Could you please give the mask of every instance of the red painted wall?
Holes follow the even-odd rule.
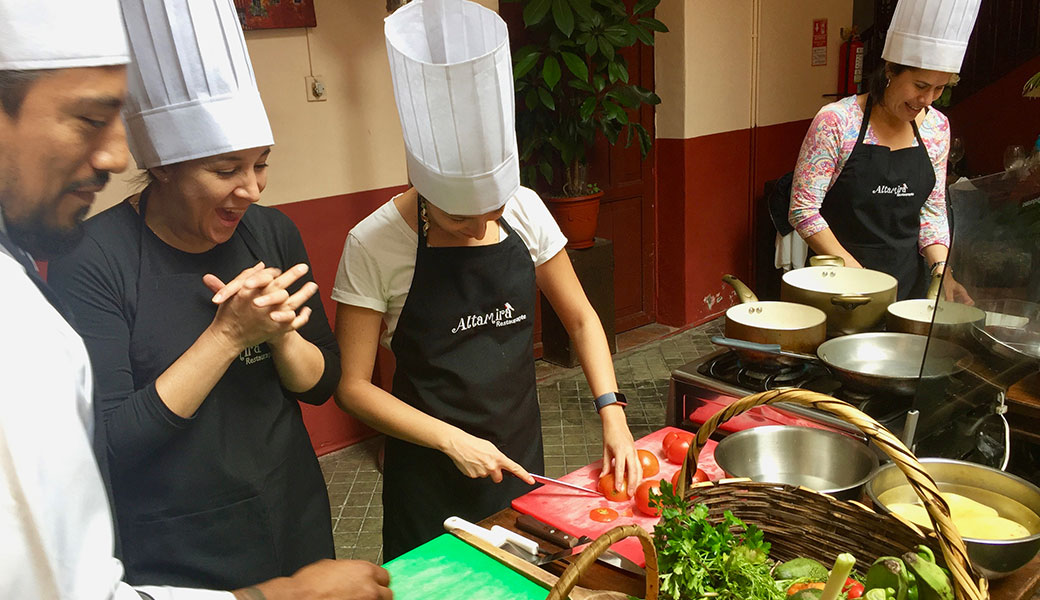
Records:
[[[336,304],[330,297],[338,263],[348,231],[361,220],[392,196],[405,190],[407,186],[392,187],[280,205],[276,207],[290,217],[299,229],[305,244],[322,300],[330,322],[334,321]],[[375,434],[373,430],[343,412],[331,400],[321,406],[301,405],[305,424],[309,432],[314,450],[320,455],[348,446]],[[392,355],[381,348],[377,366],[376,381],[388,387],[388,376],[392,371]]]
[[[801,143],[810,121],[804,120],[764,127],[733,131],[686,139],[657,139],[658,200],[657,229],[659,253],[657,263],[658,322],[674,326],[704,322],[720,314],[732,304],[734,297],[729,287],[721,281],[722,274],[731,273],[747,281],[751,280],[756,239],[766,239],[765,243],[772,243],[772,233],[755,231],[754,221],[758,211],[766,209],[762,202],[763,184],[793,169]]]
[[[970,96],[944,112],[949,116],[951,123],[951,135],[961,137],[965,143],[965,159],[959,166],[976,175],[988,174],[1003,170],[1003,151],[1009,145],[1017,144],[1025,146],[1027,151],[1031,150],[1040,131],[1040,99],[1028,99],[1021,96],[1022,87],[1029,78],[1040,70],[1040,55],[1017,68],[1001,79]]]

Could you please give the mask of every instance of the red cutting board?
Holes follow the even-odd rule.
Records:
[[[545,485],[512,501],[512,507],[516,510],[530,515],[576,537],[584,535],[594,539],[616,526],[635,522],[651,534],[660,517],[647,517],[635,509],[634,500],[623,502],[612,502],[601,496],[597,497],[570,490],[564,486]],[[683,432],[679,428],[667,427],[635,441],[635,447],[651,451],[660,461],[660,473],[653,478],[670,480],[672,476],[682,466],[667,462],[661,444],[666,434],[671,431]],[[589,488],[597,489],[603,460],[599,460],[560,478],[564,481]],[[713,481],[726,476],[714,461],[716,442],[709,440],[701,452],[698,465]],[[629,558],[641,566],[645,565],[642,549],[638,539],[633,537],[623,540],[612,546],[613,550]],[[609,507],[617,511],[621,517],[612,522],[606,523],[595,522],[589,518],[590,511],[598,507]]]

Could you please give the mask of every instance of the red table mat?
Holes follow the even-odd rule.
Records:
[[[528,514],[574,536],[586,535],[594,539],[616,526],[635,522],[651,533],[660,517],[648,517],[636,510],[634,500],[623,502],[612,502],[603,497],[597,497],[570,490],[562,486],[545,485],[512,501],[512,507],[517,511]],[[659,459],[660,473],[653,478],[670,480],[672,476],[681,466],[666,461],[661,444],[663,438],[669,431],[684,431],[673,427],[667,427],[635,441],[636,447],[650,451]],[[603,460],[599,460],[560,478],[564,481],[589,488],[597,489]],[[716,442],[709,440],[699,456],[699,466],[713,481],[726,476],[713,459]],[[611,548],[642,566],[646,566],[639,539],[633,537],[618,542]],[[590,511],[598,507],[610,507],[619,513],[619,518],[612,522],[604,523],[594,521],[589,518]]]

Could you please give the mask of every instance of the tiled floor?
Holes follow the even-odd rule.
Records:
[[[721,322],[717,320],[698,327],[679,332],[656,325],[619,336],[619,350],[614,363],[620,389],[630,400],[627,415],[630,428],[637,439],[663,427],[665,404],[671,370],[713,350],[709,337],[721,332]],[[381,533],[382,511],[380,497],[382,482],[374,461],[382,438],[375,438],[320,458],[329,492],[338,557],[381,562]],[[591,394],[579,368],[565,369],[539,361],[537,369],[547,476],[558,477],[588,464],[602,457],[602,439],[600,423],[591,403]]]

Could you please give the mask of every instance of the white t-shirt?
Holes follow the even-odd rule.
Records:
[[[388,348],[407,297],[413,277],[418,239],[417,233],[411,229],[391,199],[355,226],[348,234],[331,296],[336,302],[371,309],[383,314],[387,329],[380,342]],[[541,199],[533,190],[521,187],[515,196],[506,203],[503,217],[528,248],[533,262],[536,267],[546,262],[563,249],[567,241]],[[499,243],[507,236],[502,228]]]

